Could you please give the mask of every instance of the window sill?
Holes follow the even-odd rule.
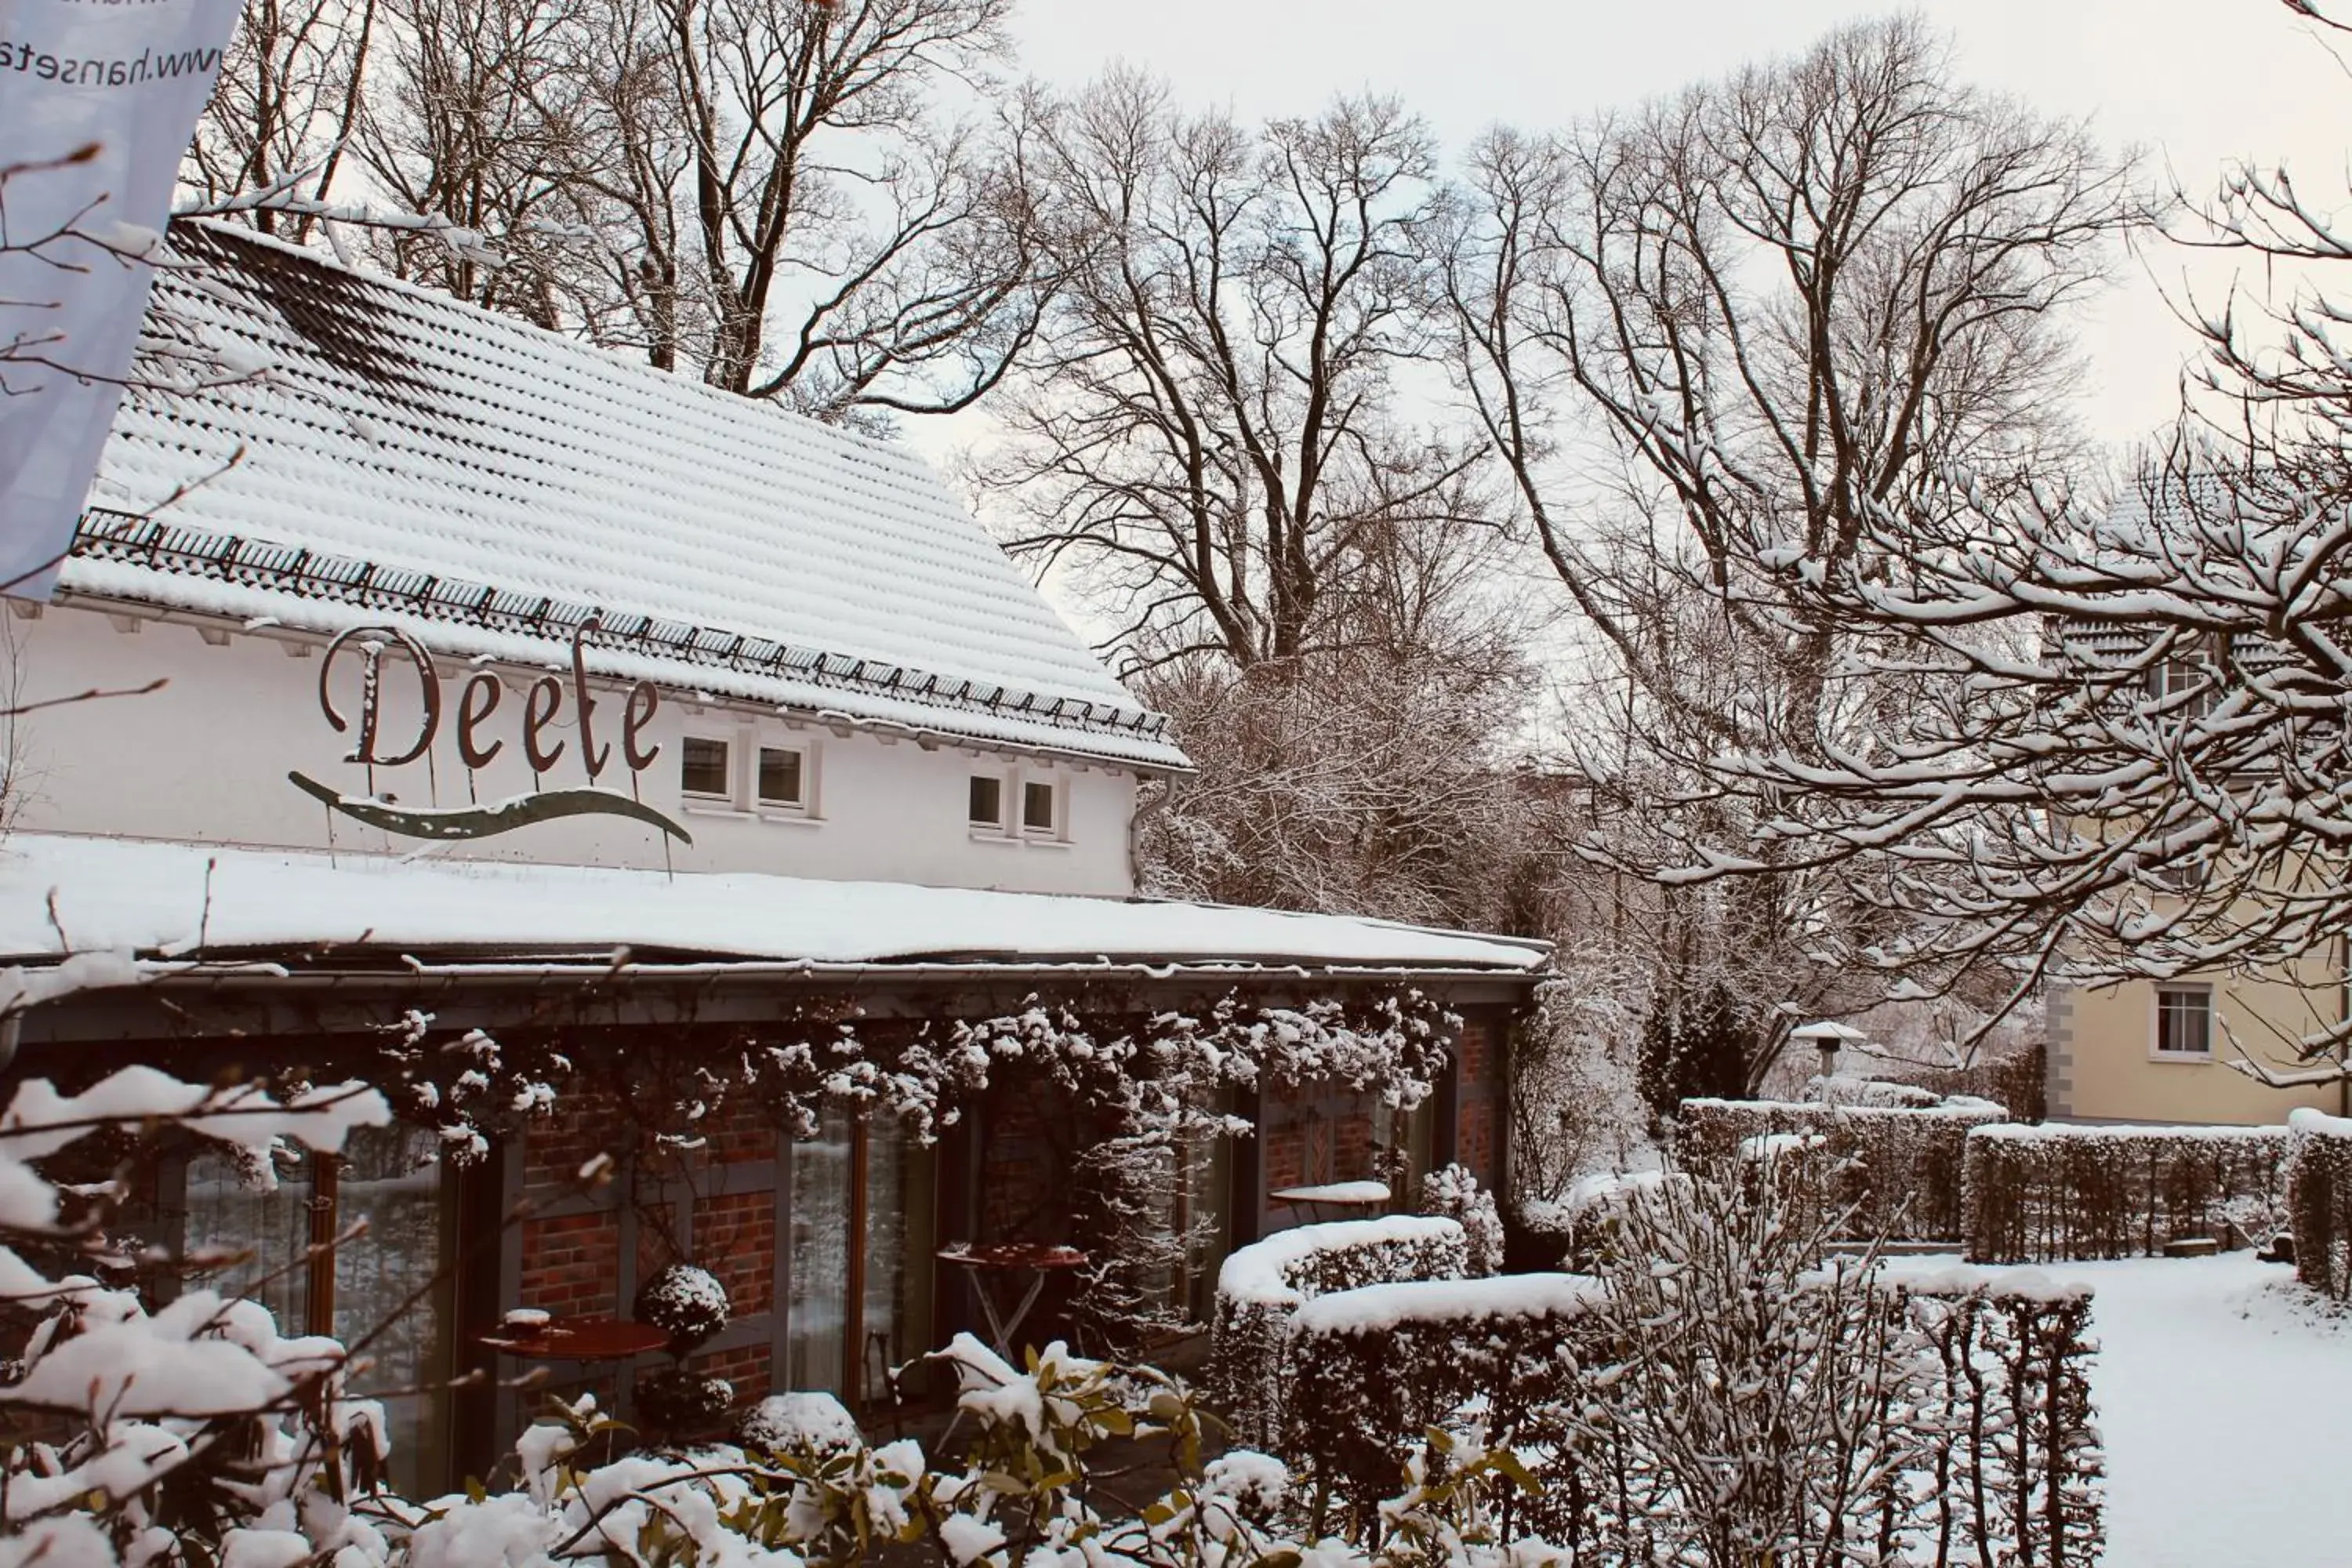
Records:
[[[682,803],[680,809],[683,815],[697,816],[751,820],[754,814],[715,800],[689,800]]]
[[[772,824],[805,827],[821,826],[824,820],[822,816],[799,809],[781,807],[763,807],[756,814],[761,821]]]
[[[2200,1053],[2157,1051],[2153,1050],[2148,1053],[2148,1060],[2152,1063],[2168,1065],[2210,1065],[2217,1059],[2210,1051]]]
[[[1001,831],[974,827],[970,830],[969,837],[971,842],[1006,847],[1066,850],[1073,847],[1067,839],[1007,835]]]

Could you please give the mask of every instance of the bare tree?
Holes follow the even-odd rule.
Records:
[[[596,110],[629,88],[625,69],[604,75],[588,43],[599,12],[586,0],[376,0],[386,15],[371,67],[356,153],[371,180],[404,210],[438,216],[483,241],[480,249],[452,247],[435,235],[387,228],[368,235],[373,257],[392,273],[429,283],[459,299],[517,315],[551,330],[597,326],[591,291],[581,285],[605,237],[585,222],[581,188],[609,155]]]
[[[1208,652],[1239,668],[1353,643],[1367,616],[1362,603],[1391,598],[1399,552],[1444,556],[1454,540],[1489,522],[1492,499],[1479,491],[1476,448],[1407,416],[1399,378],[1428,342],[1427,269],[1413,236],[1433,209],[1434,153],[1427,130],[1392,100],[1339,100],[1313,119],[1277,121],[1254,132],[1222,114],[1186,115],[1156,81],[1122,70],[1107,76],[1043,124],[1033,161],[1052,264],[1063,285],[1037,343],[997,411],[1009,434],[974,470],[1012,515],[1010,548],[1101,596],[1123,651],[1139,665]]]
[[[265,192],[285,199],[251,207],[251,222],[263,232],[285,234],[298,242],[308,240],[338,175],[363,110],[362,87],[372,49],[378,39],[379,0],[249,0],[224,58],[213,97],[183,163],[183,181],[194,204],[209,206]]]
[[[1886,910],[1784,848],[1789,800],[1713,787],[1721,760],[1769,750],[1818,757],[1864,742],[1912,703],[1916,678],[1898,665],[1849,680],[1844,623],[1818,610],[1811,586],[1827,577],[1880,582],[1902,571],[1913,540],[2076,459],[2078,443],[2062,411],[2072,359],[2060,314],[2102,277],[2115,235],[2135,214],[2125,168],[2103,160],[2083,131],[1954,83],[1948,49],[1918,21],[1905,17],[1843,29],[1806,52],[1552,139],[1496,132],[1477,147],[1443,248],[1459,380],[1586,626],[1616,755],[1577,758],[1599,786],[1628,796],[1630,835],[1588,835],[1581,850],[1672,884],[1733,859],[1747,875],[1714,890],[1715,947],[1768,978],[1746,993],[1766,1027],[1750,1081],[1760,1080],[1791,1023],[1874,999],[1839,992],[1857,953],[1909,939]],[[1943,481],[1963,466],[1980,478],[1971,496]]]
[[[606,16],[608,53],[631,65],[656,60],[668,77],[659,98],[631,86],[610,99],[606,124],[619,152],[611,174],[591,183],[631,226],[614,256],[616,289],[655,306],[639,322],[653,358],[697,368],[710,384],[751,396],[780,397],[825,417],[965,407],[994,384],[1033,326],[1037,306],[1026,193],[1020,173],[1019,115],[983,74],[1003,55],[1009,0],[622,0]],[[975,112],[960,119],[941,114],[940,105],[960,90]]]

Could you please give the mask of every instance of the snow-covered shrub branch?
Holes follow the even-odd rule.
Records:
[[[1968,1137],[1973,1129],[2006,1121],[2005,1110],[1984,1101],[1955,1100],[1933,1107],[1906,1109],[1803,1102],[1696,1100],[1681,1102],[1676,1152],[1687,1163],[1701,1164],[1729,1159],[1752,1140],[1784,1135],[1823,1137],[1828,1200],[1849,1215],[1854,1236],[1902,1240],[1952,1240],[1968,1234],[1963,1186]]]
[[[2152,1256],[2177,1238],[2221,1236],[2233,1200],[2259,1198],[2277,1206],[2289,1152],[2289,1131],[2278,1127],[2156,1127],[2000,1124],[1974,1129],[1968,1134],[1965,1173],[1969,1256],[1973,1261],[1997,1263]]]
[[[2290,1146],[2286,1170],[2286,1208],[2293,1233],[2297,1275],[2304,1284],[2338,1300],[2352,1300],[2352,1120],[2329,1116],[2310,1108],[2300,1108],[2290,1114]]]
[[[968,1437],[958,1454],[930,1459],[911,1439],[871,1448],[841,1412],[778,1426],[754,1452],[726,1445],[638,1452],[592,1468],[583,1460],[619,1430],[589,1397],[554,1407],[517,1443],[518,1488],[420,1500],[323,1492],[267,1515],[267,1525],[192,1535],[182,1542],[232,1568],[330,1562],[337,1568],[543,1568],[572,1563],[614,1568],[852,1568],[866,1563],[930,1561],[945,1568],[1003,1568],[1047,1563],[1126,1564],[1132,1568],[1228,1568],[1313,1556],[1328,1568],[1541,1568],[1564,1556],[1498,1518],[1487,1477],[1498,1463],[1475,1451],[1455,1451],[1450,1466],[1398,1468],[1375,1532],[1302,1541],[1285,1527],[1293,1480],[1278,1460],[1239,1449],[1212,1460],[1212,1420],[1185,1385],[1158,1371],[1085,1359],[1055,1342],[1017,1369],[967,1335],[936,1355],[952,1374]],[[1131,1458],[1148,1454],[1174,1479],[1170,1490],[1132,1509],[1104,1500],[1101,1448],[1116,1439]],[[110,1568],[137,1560],[100,1550],[47,1558],[61,1568]]]
[[[348,1497],[381,1466],[385,1424],[380,1408],[343,1398],[346,1351],[332,1340],[281,1338],[267,1310],[194,1288],[154,1308],[103,1280],[151,1259],[125,1254],[107,1231],[141,1164],[167,1139],[197,1139],[228,1150],[257,1184],[274,1181],[273,1153],[285,1140],[331,1152],[353,1128],[384,1125],[391,1113],[380,1093],[353,1083],[275,1094],[258,1085],[196,1086],[136,1065],[68,1094],[43,1079],[22,1081],[0,1120],[0,1297],[18,1352],[0,1379],[0,1561],[73,1565],[131,1561],[157,1568],[216,1562],[226,1540],[273,1532],[299,1508],[341,1518]]]
[[[1289,1345],[1299,1307],[1322,1294],[1382,1282],[1462,1279],[1468,1273],[1467,1237],[1460,1222],[1441,1216],[1391,1216],[1296,1226],[1233,1251],[1221,1267],[1212,1335],[1211,1384],[1219,1407],[1239,1441],[1265,1447],[1278,1439],[1291,1384]]]

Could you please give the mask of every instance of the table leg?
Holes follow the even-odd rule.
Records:
[[[1037,1300],[1046,1281],[1046,1275],[1041,1270],[1035,1275],[1017,1307],[1000,1331],[1000,1352],[1009,1362],[1013,1360],[1015,1353],[1012,1342],[1013,1337]]]
[[[994,1300],[994,1295],[986,1274],[975,1271],[972,1276],[973,1287],[990,1331],[992,1345],[1001,1356],[1010,1359],[1011,1352],[1008,1347],[1009,1332]]]

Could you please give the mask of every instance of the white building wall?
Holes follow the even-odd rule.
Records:
[[[506,691],[480,734],[504,742],[491,764],[470,777],[457,747],[457,710],[467,667],[439,660],[444,712],[431,752],[406,767],[373,770],[344,762],[353,737],[332,731],[318,703],[322,640],[272,631],[201,634],[196,625],[55,605],[37,617],[6,620],[15,705],[165,681],[163,690],[46,708],[15,721],[10,787],[18,828],[284,847],[341,849],[622,867],[734,871],[1109,896],[1133,892],[1129,832],[1138,780],[1126,769],[876,735],[719,703],[694,704],[667,691],[647,732],[661,753],[633,783],[637,796],[688,828],[690,847],[632,819],[598,815],[533,824],[492,837],[425,845],[335,815],[287,780],[293,770],[347,794],[394,798],[404,807],[485,805],[533,791],[587,784],[569,675],[559,719],[547,731],[565,746],[552,771],[535,784],[521,744],[525,690],[544,670],[501,669]],[[687,800],[679,784],[687,734],[757,745],[803,747],[808,760],[806,810],[766,811]],[[976,772],[1001,777],[1009,815],[1018,812],[1026,781],[1054,784],[1058,819],[1051,834],[977,831],[969,824],[970,780]],[[416,680],[402,658],[386,656],[380,752],[397,755],[417,731]],[[625,689],[598,683],[595,731],[613,753],[598,784],[627,792],[633,780],[620,754]],[[334,694],[347,717],[358,708],[361,660],[347,649],[334,665]]]

